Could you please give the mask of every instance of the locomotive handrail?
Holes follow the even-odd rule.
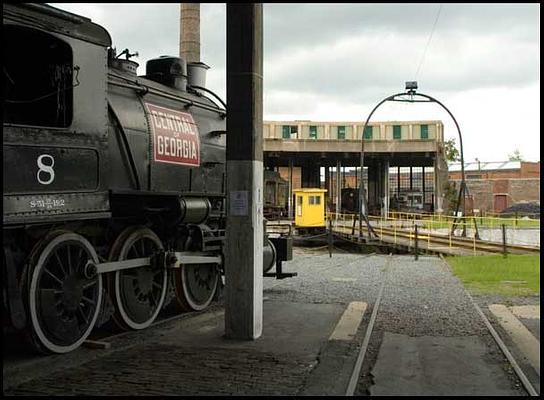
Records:
[[[118,127],[118,129],[121,133],[121,137],[126,150],[131,168],[135,181],[137,190],[141,190],[141,186],[138,173],[134,159],[132,153],[128,139],[121,123],[120,122],[118,117],[113,107],[108,100],[108,107]]]
[[[199,90],[202,90],[214,96],[223,106],[226,112],[227,107],[225,102],[216,94],[212,91],[204,87],[196,85],[190,85],[191,88]]]
[[[222,118],[226,117],[226,110],[222,110],[217,107],[211,107],[208,105],[201,103],[197,101],[185,99],[181,96],[177,96],[162,90],[147,86],[140,85],[140,83],[131,80],[125,77],[110,72],[107,74],[118,78],[123,79],[133,84],[132,85],[112,80],[108,80],[108,84],[109,83],[122,87],[130,88],[139,91],[145,91],[142,95],[146,93],[150,93],[163,96],[171,99],[183,102],[192,106],[196,106],[209,111],[213,111],[219,113]]]

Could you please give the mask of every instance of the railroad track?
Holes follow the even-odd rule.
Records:
[[[444,247],[451,248],[455,248],[468,249],[478,253],[502,253],[505,249],[502,243],[492,242],[471,238],[467,238],[434,234],[427,232],[420,232],[418,235],[418,244],[420,248],[432,251],[440,252]],[[407,244],[398,240],[408,239],[408,246],[415,246],[415,231],[395,230],[390,228],[380,227],[373,227],[374,231],[379,237],[377,238],[389,243],[402,245]],[[506,244],[506,252],[515,254],[540,253],[540,247],[522,245]],[[353,236],[351,232],[358,232],[358,227],[354,228],[340,225],[334,228],[335,233],[346,234]],[[363,229],[368,235],[368,228],[364,226]],[[426,243],[428,247],[423,247]]]
[[[345,396],[351,396],[358,395],[355,393],[360,377],[361,371],[370,340],[373,333],[376,317],[378,313],[389,271],[392,258],[392,254],[389,254],[389,257],[385,265],[382,282],[379,291],[377,299],[372,308],[372,312],[366,332],[353,369],[347,386],[345,392]],[[481,318],[489,332],[505,356],[523,385],[525,389],[530,396],[539,396],[539,393],[537,392],[504,343],[485,315],[469,293],[465,288],[463,293],[467,296]],[[447,265],[446,261],[442,257],[442,261]]]
[[[503,253],[505,249],[502,243],[486,241],[478,239],[447,235],[435,234],[423,231],[418,233],[418,247],[424,250],[440,253],[447,248],[454,248],[470,250],[478,254],[495,253]],[[415,236],[415,232],[400,229],[393,229],[385,227],[379,227],[373,226],[374,231],[380,236],[377,239],[387,243],[401,245],[414,246]],[[540,253],[540,247],[534,246],[511,244],[506,243],[506,253],[517,254]],[[340,224],[333,228],[333,232],[338,235],[342,235],[348,239],[354,239],[358,233],[358,226],[344,225]],[[292,228],[286,224],[271,224],[267,229],[267,233],[280,234],[291,234]],[[363,225],[364,234],[365,232],[368,238],[368,228]]]

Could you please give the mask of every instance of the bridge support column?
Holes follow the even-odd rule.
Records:
[[[422,202],[422,210],[425,210],[426,198],[425,172],[425,166],[422,166],[422,195],[423,193]]]
[[[366,186],[368,189],[367,197],[368,201],[368,215],[373,214],[376,208],[379,207],[379,198],[378,192],[379,194],[378,188],[379,184],[378,173],[378,169],[376,165],[368,165],[368,182]]]
[[[441,154],[437,153],[434,162],[434,209],[436,213],[440,213],[444,212],[444,202],[445,192],[444,187],[448,181],[448,173],[447,164],[444,158]]]
[[[289,218],[293,218],[293,162],[290,158],[289,162],[288,179],[288,216]]]
[[[341,162],[337,160],[336,173],[336,212],[338,215],[341,211]]]
[[[386,217],[387,218],[389,210],[389,160],[385,160],[383,163],[382,173],[383,177],[382,180],[383,184],[382,185],[383,189],[382,194],[383,192],[383,199],[382,216]]]
[[[325,194],[326,203],[325,204],[325,210],[328,211],[329,211],[329,209],[328,205],[331,193],[330,186],[330,171],[328,166],[327,166],[323,169],[325,169],[325,188],[327,191]]]

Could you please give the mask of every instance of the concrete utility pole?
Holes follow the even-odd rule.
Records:
[[[225,337],[236,339],[257,339],[262,333],[263,283],[263,132],[262,126],[263,106],[263,38],[262,31],[263,21],[262,4],[230,4],[226,5],[227,59],[227,101],[228,107],[227,130],[227,219],[225,265],[226,290],[225,319]]]
[[[180,57],[184,59],[187,63],[200,61],[200,3],[180,3]]]

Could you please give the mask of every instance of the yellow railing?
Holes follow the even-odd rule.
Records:
[[[478,228],[485,228],[496,229],[500,228],[504,225],[509,228],[520,229],[529,228],[540,229],[540,219],[525,217],[496,217],[487,215],[485,216],[470,216],[458,217],[441,214],[432,214],[397,212],[389,212],[388,218],[409,221],[422,221],[424,225],[430,229],[435,229],[451,227],[454,221],[459,228],[474,228],[475,223]]]
[[[400,232],[404,237],[408,233],[409,244],[411,247],[414,236],[414,226],[418,226],[418,240],[426,240],[428,248],[431,249],[431,234],[448,237],[448,247],[452,249],[452,237],[459,237],[464,231],[467,238],[472,238],[474,255],[476,252],[476,240],[481,239],[496,242],[502,242],[502,226],[505,226],[506,239],[508,243],[515,244],[540,246],[539,235],[540,221],[536,219],[524,219],[489,217],[457,217],[440,214],[424,214],[400,212],[390,212],[387,217],[368,216],[369,222],[376,233],[382,238],[384,229],[393,230],[393,237],[395,245]],[[358,214],[348,213],[350,214],[334,213],[327,213],[327,219],[331,220],[333,229],[341,230],[347,233],[355,234],[359,232]],[[530,236],[537,232],[538,239],[527,237],[526,230],[531,229]],[[455,222],[455,230],[452,229]]]

